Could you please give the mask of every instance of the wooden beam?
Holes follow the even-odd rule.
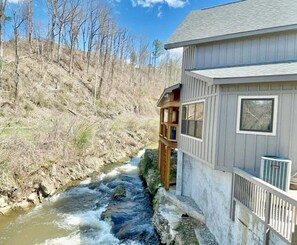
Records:
[[[163,104],[161,108],[178,107],[176,108],[178,108],[180,104],[179,101],[172,101],[170,102],[171,101],[164,103],[164,106]]]
[[[172,122],[172,107],[171,107],[169,108],[168,109],[168,119],[167,130],[168,128],[167,133],[167,139],[170,140],[171,136],[170,138],[171,133],[171,129],[170,125]]]
[[[163,143],[159,140],[158,155],[158,168],[160,172],[160,168],[162,159],[161,155],[162,157],[161,153],[162,155],[162,148],[161,150],[162,144]]]
[[[177,148],[177,141],[169,141],[160,136],[159,138],[159,142],[160,141],[166,146],[168,146],[172,148]]]
[[[161,108],[160,111],[160,120],[159,131],[160,135],[162,131],[162,123],[163,117],[164,109]]]
[[[161,144],[161,161],[160,170],[161,182],[164,186],[165,179],[164,175],[166,160],[166,148],[164,144]]]
[[[171,147],[168,147],[167,145],[166,150],[166,156],[165,173],[165,183],[164,185],[166,190],[169,190],[170,184],[170,173],[171,157]]]

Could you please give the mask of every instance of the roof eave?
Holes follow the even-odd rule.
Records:
[[[165,95],[172,92],[177,89],[179,89],[183,86],[182,85],[181,83],[177,83],[177,84],[171,86],[164,89],[160,97],[159,96],[159,100],[157,102],[157,107],[160,107],[160,104],[162,100]]]
[[[273,82],[284,82],[297,81],[297,74],[289,74],[285,75],[279,75],[259,76],[253,76],[243,77],[223,78],[215,78],[213,84],[215,85],[234,84],[239,84],[254,83]]]
[[[250,36],[254,36],[259,35],[286,31],[297,30],[297,24],[292,24],[294,25],[290,25],[275,27],[263,29],[244,32],[242,32],[230,34],[205,38],[192,40],[188,40],[179,42],[168,43],[164,45],[165,50],[183,47],[200,44],[211,42],[221,41],[223,40],[232,39]]]
[[[186,71],[186,74],[193,77],[208,83],[209,87],[211,85],[217,85],[238,84],[254,83],[271,82],[282,82],[297,81],[297,73],[295,74],[277,75],[257,76],[236,77],[234,77],[218,78],[205,76],[191,71]]]

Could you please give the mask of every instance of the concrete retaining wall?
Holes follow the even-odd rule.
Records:
[[[260,221],[247,211],[247,209],[239,204],[236,204],[235,220],[234,222],[229,218],[231,198],[231,193],[232,177],[231,173],[214,170],[209,166],[179,151],[178,160],[177,187],[177,192],[181,192],[181,194],[192,198],[201,209],[204,214],[207,226],[214,235],[219,243],[223,245],[232,244],[242,244],[252,245],[263,244],[264,226]],[[275,244],[279,245],[286,244],[281,241],[276,234],[271,234],[270,239],[270,244]]]

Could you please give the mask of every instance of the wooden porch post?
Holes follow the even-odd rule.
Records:
[[[166,161],[165,174],[164,178],[165,176],[165,189],[168,190],[169,190],[170,184],[170,173],[171,157],[171,147],[167,146],[166,149]]]
[[[162,154],[162,143],[159,139],[159,143],[158,156],[158,166],[159,172],[161,168]]]

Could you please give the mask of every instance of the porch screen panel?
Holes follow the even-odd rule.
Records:
[[[188,128],[187,135],[194,136],[195,128],[195,104],[191,104],[189,105],[188,114]]]
[[[183,105],[182,108],[182,118],[181,133],[183,134],[187,134],[187,125],[188,105]]]
[[[204,112],[204,102],[199,102],[201,103],[194,104],[196,105],[195,122],[195,132],[194,136],[200,139],[202,139],[203,130]]]

